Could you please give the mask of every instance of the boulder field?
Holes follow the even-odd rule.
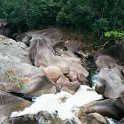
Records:
[[[22,34],[16,37],[16,40],[13,40],[2,35],[0,35],[0,116],[1,124],[10,124],[10,122],[17,124],[27,123],[38,124],[42,123],[47,124],[51,123],[56,124],[78,124],[76,120],[63,120],[57,116],[58,112],[53,114],[47,111],[38,111],[38,113],[32,114],[27,113],[27,115],[22,115],[18,117],[8,118],[13,111],[18,111],[22,110],[26,107],[28,107],[32,104],[28,102],[10,94],[6,91],[12,91],[39,96],[43,94],[49,94],[65,92],[71,95],[64,97],[62,97],[60,101],[63,103],[72,95],[76,95],[82,85],[88,87],[91,85],[88,79],[89,73],[87,70],[87,64],[85,60],[87,59],[88,55],[84,54],[82,49],[83,43],[78,41],[76,38],[72,38],[63,32],[63,30],[55,28],[48,28],[50,29],[38,30],[30,31]],[[124,86],[123,53],[123,47],[124,41],[122,40],[121,42],[107,50],[103,50],[95,60],[98,71],[96,82],[95,89],[88,88],[87,91],[101,96],[103,96],[96,100],[91,98],[89,103],[84,104],[80,105],[77,112],[72,111],[80,121],[81,123],[94,124],[109,124],[107,117],[113,118],[119,121],[119,124],[122,124],[124,119]],[[79,103],[85,98],[89,98],[92,96],[82,95],[81,100],[75,102]]]

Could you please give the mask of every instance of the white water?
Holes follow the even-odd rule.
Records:
[[[98,73],[96,73],[92,75],[91,78],[92,82],[92,86],[94,86],[95,87],[98,75]]]
[[[18,112],[13,112],[11,115],[11,117],[22,116],[20,115],[31,114],[35,114],[39,112],[40,111],[46,111],[52,114],[56,111],[58,112],[58,116],[63,120],[67,119],[71,119],[76,118],[76,112],[78,112],[79,108],[80,107],[95,100],[103,99],[102,98],[102,96],[98,94],[93,90],[89,87],[88,86],[84,86],[82,85],[77,92],[73,95],[67,92],[63,91],[57,94],[46,94],[42,95],[36,99],[36,101],[29,107],[24,109],[26,110]],[[88,90],[89,89],[91,90]]]
[[[116,124],[119,123],[111,118],[107,118],[109,124]]]

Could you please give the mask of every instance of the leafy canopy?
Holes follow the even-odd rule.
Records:
[[[95,36],[99,36],[104,35],[104,32],[109,31],[123,31],[124,29],[124,0],[0,0],[0,18],[7,18],[9,24],[17,28],[15,28],[17,32],[22,32],[31,29],[36,29],[40,28],[41,29],[50,26],[54,25],[62,27],[64,27],[79,31],[92,32]]]

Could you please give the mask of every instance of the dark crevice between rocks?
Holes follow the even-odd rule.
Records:
[[[37,97],[32,95],[21,93],[16,92],[12,91],[8,91],[9,94],[10,92],[10,94],[24,99],[31,102],[35,102],[35,101]]]
[[[86,62],[87,69],[89,73],[89,74],[88,78],[87,78],[90,84],[90,88],[91,87],[95,85],[95,83],[97,77],[96,76],[98,73],[97,67],[96,66],[95,61],[93,56],[89,56],[89,57],[85,59],[85,64]]]

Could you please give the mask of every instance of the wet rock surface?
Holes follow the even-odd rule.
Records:
[[[82,118],[82,122],[81,120],[82,123],[91,124],[107,124],[108,123],[106,118],[103,116],[97,113],[92,113],[88,115],[84,115]],[[81,115],[80,116],[81,118]]]
[[[114,115],[113,119],[114,118],[116,118],[121,119],[124,115],[124,104],[123,99],[124,87],[124,83],[123,64],[124,63],[123,56],[123,48],[124,40],[122,40],[122,41],[106,50],[103,50],[99,56],[97,57],[96,61],[96,65],[99,70],[98,76],[97,74],[96,86],[95,88],[97,92],[101,94],[106,98],[108,98],[109,99],[105,102],[102,103],[107,103],[107,101],[111,101],[112,102],[108,103],[109,107],[108,109],[106,109],[107,107],[104,108],[104,110],[101,110],[98,106],[97,108],[97,104],[95,105],[96,104],[92,105],[95,107],[87,108],[89,112],[91,109],[92,111],[95,110],[96,112],[96,109],[98,113],[102,113],[100,112],[104,111],[103,115],[104,114],[106,113],[105,117],[106,116],[109,109],[110,112],[110,107],[111,108],[111,112],[110,113],[109,111],[109,115]],[[121,123],[123,123],[122,121]],[[117,111],[114,111],[115,110]]]
[[[78,116],[82,123],[93,124],[107,124],[108,122],[104,116],[110,117],[115,119],[120,120],[119,124],[123,124],[124,110],[124,71],[123,66],[124,62],[123,51],[124,41],[122,40],[121,42],[107,50],[105,50],[97,57],[95,66],[93,56],[88,55],[83,53],[82,48],[83,43],[78,41],[78,39],[71,39],[71,37],[67,37],[65,33],[61,30],[56,28],[48,28],[50,29],[38,30],[30,31],[17,36],[15,41],[4,36],[0,35],[0,89],[2,89],[0,92],[0,115],[1,124],[28,124],[26,123],[35,124],[77,124],[76,120],[61,120],[57,115],[57,113],[51,114],[47,112],[42,111],[36,114],[30,114],[12,118],[8,118],[12,111],[18,111],[24,109],[32,104],[27,101],[23,100],[7,93],[6,91],[13,91],[37,95],[35,96],[40,96],[41,94],[52,93],[56,91],[56,93],[63,91],[63,90],[73,94],[77,92],[81,85],[90,85],[87,79],[89,75],[87,68],[96,68],[96,66],[99,71],[97,76],[95,90],[104,97],[104,99],[86,104],[79,108],[80,110]],[[94,89],[88,89],[90,90],[94,92]],[[65,98],[62,99],[65,101]]]
[[[60,119],[57,115],[57,113],[56,113],[52,115],[45,111],[41,112],[37,113],[39,114],[30,115],[26,115],[22,116],[9,119],[10,118],[5,119],[1,124],[78,124],[74,121],[76,120],[64,120],[64,121]]]
[[[111,117],[109,118],[121,119],[124,115],[124,114],[123,110],[119,109],[115,104],[115,100],[108,99],[106,100],[102,100],[93,102],[86,105],[81,108],[81,113],[84,112],[88,113],[92,113],[96,112],[104,116]]]
[[[104,97],[109,98],[118,98],[124,90],[124,86],[123,81],[121,78],[122,77],[121,70],[119,70],[119,68],[117,65],[111,68],[105,68],[101,69],[97,77],[96,87],[95,87],[97,92],[102,94]]]

